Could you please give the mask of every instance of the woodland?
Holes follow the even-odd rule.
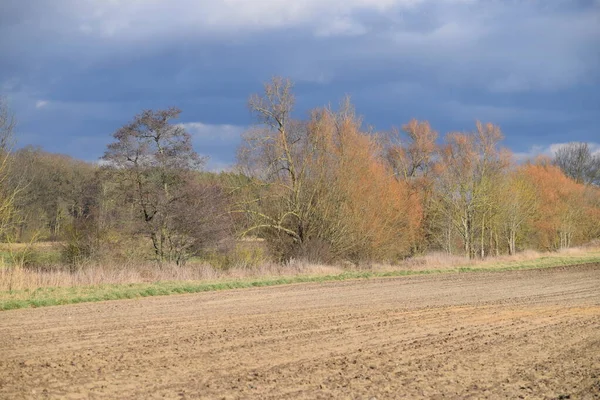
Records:
[[[264,85],[264,92],[249,97],[248,106],[257,123],[244,134],[233,168],[219,173],[206,171],[206,161],[192,145],[192,137],[178,121],[180,109],[144,110],[116,130],[99,163],[91,163],[32,147],[16,148],[17,120],[6,101],[0,102],[0,243],[21,246],[20,263],[29,269],[60,268],[72,271],[100,263],[129,265],[138,261],[179,266],[195,262],[204,262],[220,268],[302,260],[315,263],[364,265],[375,262],[392,263],[435,251],[475,259],[521,252],[525,250],[554,251],[597,241],[600,237],[600,154],[594,154],[588,144],[575,142],[564,145],[554,156],[520,161],[502,143],[504,132],[492,122],[478,122],[462,131],[441,135],[426,121],[412,120],[388,132],[370,130],[347,97],[336,107],[316,107],[303,118],[295,117],[293,83],[279,76]],[[39,243],[51,243],[57,251],[50,253],[36,251]]]

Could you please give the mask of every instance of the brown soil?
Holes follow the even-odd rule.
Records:
[[[517,272],[458,274],[297,285],[13,311],[0,312],[0,398],[254,398],[269,399],[358,398],[363,399],[412,398],[556,398],[600,398],[600,264],[575,267]]]

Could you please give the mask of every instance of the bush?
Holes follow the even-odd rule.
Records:
[[[3,249],[0,253],[1,264],[12,267],[21,267],[34,270],[41,270],[49,268],[61,263],[61,253],[52,247],[46,247],[40,248],[33,246],[29,246],[11,250]]]
[[[270,259],[262,242],[256,242],[245,241],[237,243],[232,249],[220,252],[216,251],[203,253],[198,259],[205,262],[217,269],[226,270],[236,268],[248,269],[257,267],[270,261]]]
[[[61,263],[61,256],[60,251],[54,248],[42,249],[33,248],[28,251],[24,258],[23,266],[29,269],[41,270],[50,269]]]

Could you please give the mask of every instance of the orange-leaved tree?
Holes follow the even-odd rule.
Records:
[[[411,241],[413,245],[413,253],[424,252],[432,239],[432,235],[434,231],[432,213],[433,172],[439,149],[436,143],[439,134],[431,128],[429,122],[413,119],[408,123],[402,126],[402,131],[395,129],[383,137],[384,156],[398,181],[405,183],[409,190],[410,203],[414,206],[409,215],[409,225],[418,228],[409,230],[414,236]]]
[[[558,167],[552,165],[548,159],[540,158],[534,163],[527,164],[523,168],[530,185],[535,188],[538,199],[538,211],[533,222],[536,234],[536,247],[547,250],[567,248],[582,239],[582,229],[585,219],[584,186],[567,177]]]

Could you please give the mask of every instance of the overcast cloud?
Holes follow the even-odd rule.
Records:
[[[20,144],[40,145],[50,151],[64,152],[90,161],[99,158],[112,132],[144,108],[176,106],[183,110],[181,121],[193,136],[198,153],[210,154],[212,168],[220,168],[233,162],[240,133],[253,122],[246,107],[247,96],[260,90],[261,83],[277,73],[295,79],[298,98],[297,116],[302,117],[309,108],[339,101],[343,95],[350,94],[367,123],[381,130],[400,125],[413,117],[430,120],[439,132],[471,129],[476,118],[501,125],[509,147],[521,154],[574,140],[600,143],[600,1],[532,0],[252,0],[0,0],[0,93],[8,97],[20,121]]]

